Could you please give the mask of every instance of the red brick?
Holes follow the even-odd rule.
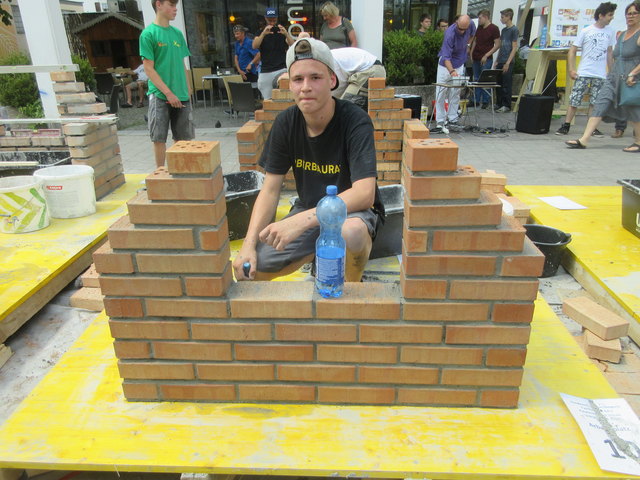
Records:
[[[447,322],[454,321],[483,321],[487,320],[489,311],[489,304],[485,303],[454,303],[448,302],[444,303],[422,302],[414,302],[406,301],[403,306],[403,319],[407,321],[443,321]]]
[[[154,358],[159,359],[182,360],[219,361],[228,361],[232,360],[231,353],[231,344],[193,342],[153,342]]]
[[[392,120],[401,119],[405,120],[411,118],[412,111],[409,109],[392,109],[388,110],[373,110],[369,112],[369,116],[373,119],[388,120]]]
[[[403,243],[402,267],[406,275],[414,276],[421,275],[457,275],[480,276],[492,276],[495,272],[496,257],[484,256],[460,255],[436,255],[432,254],[422,255],[409,255]]]
[[[147,250],[156,249],[194,249],[195,245],[192,230],[188,228],[164,229],[135,227],[130,221],[128,216],[123,216],[110,227],[108,231],[109,241],[113,249],[143,249]]]
[[[427,251],[428,232],[426,231],[418,230],[410,228],[409,229],[405,222],[403,222],[403,245],[405,249],[408,253],[423,253]]]
[[[502,204],[493,193],[481,190],[480,201],[475,203],[426,205],[414,203],[405,196],[404,207],[405,221],[409,227],[458,226],[494,226],[500,224],[502,213]]]
[[[532,321],[534,312],[535,305],[532,303],[495,303],[493,307],[491,318],[495,323],[529,323]]]
[[[233,280],[232,271],[230,264],[220,276],[196,277],[185,277],[185,287],[186,295],[198,297],[216,297],[225,295]]]
[[[153,401],[158,400],[158,394],[157,385],[154,383],[140,383],[124,381],[122,385],[124,395],[129,400],[144,400]]]
[[[284,381],[316,382],[317,383],[346,383],[355,381],[356,367],[352,366],[324,365],[280,365],[277,367],[278,379]]]
[[[373,119],[372,122],[374,126],[374,129],[379,130],[396,130],[400,131],[403,127],[404,119]]]
[[[477,392],[473,390],[451,389],[453,390],[441,389],[398,388],[398,403],[405,404],[430,405],[438,405],[467,406],[474,405],[476,401]]]
[[[204,380],[233,381],[265,381],[274,380],[275,376],[275,366],[271,364],[239,363],[238,362],[223,364],[200,364],[196,365],[197,374],[199,379]]]
[[[93,253],[93,259],[96,270],[100,273],[133,273],[134,269],[131,254],[127,253],[114,253],[108,242],[104,244]]]
[[[569,298],[563,302],[562,309],[564,313],[584,327],[604,340],[609,340],[616,339],[627,334],[629,326],[629,322],[610,310],[600,305],[587,297],[579,297]]]
[[[368,89],[384,89],[386,86],[386,82],[385,78],[379,77],[370,77],[368,81]]]
[[[238,141],[248,142],[252,142],[257,141],[262,137],[262,124],[257,123],[255,124],[246,124],[241,127],[236,133],[236,137]]]
[[[160,167],[146,178],[147,195],[150,200],[207,200],[214,201],[222,191],[224,186],[223,181],[222,169],[218,168],[213,174],[203,178],[175,177],[170,174],[165,167]]]
[[[505,349],[495,348],[491,348],[487,350],[486,365],[489,366],[497,366],[506,367],[513,366],[518,367],[524,365],[526,358],[527,352],[526,348],[519,349],[503,348]]]
[[[238,142],[237,148],[239,154],[248,155],[256,155],[260,153],[263,149],[263,145],[258,143],[250,142]]]
[[[480,393],[480,406],[483,407],[514,408],[518,407],[519,390],[485,390]]]
[[[238,158],[241,168],[244,166],[256,166],[258,163],[261,155],[261,151],[251,154],[238,154]]]
[[[438,383],[439,373],[439,368],[403,367],[383,367],[359,366],[359,383],[366,383],[395,384],[395,385],[404,384],[429,385]]]
[[[374,99],[385,99],[394,98],[395,94],[395,89],[391,87],[388,87],[383,89],[375,89],[368,92],[368,96],[369,100]]]
[[[112,296],[150,296],[154,297],[171,296],[178,296],[182,294],[182,287],[179,279],[175,278],[141,277],[99,277],[100,285],[103,295]]]
[[[452,280],[449,294],[449,298],[454,299],[460,299],[475,300],[479,299],[488,300],[536,300],[538,289],[538,281],[527,281],[475,280]]]
[[[303,401],[310,402],[315,400],[315,386],[289,385],[280,385],[276,384],[264,385],[245,385],[243,384],[238,386],[240,400],[261,401],[273,401],[296,402]]]
[[[149,342],[129,341],[114,341],[114,348],[115,354],[118,359],[149,359],[151,356],[150,346]]]
[[[395,399],[395,392],[394,388],[354,387],[320,386],[318,388],[318,400],[323,403],[350,404],[393,404]]]
[[[459,385],[482,386],[520,386],[523,373],[523,369],[474,369],[452,368],[444,368],[442,372],[442,378],[441,383],[444,385]]]
[[[293,102],[283,101],[263,100],[263,109],[266,111],[281,111],[286,109],[293,104]]]
[[[136,254],[136,259],[138,271],[142,273],[206,273],[219,274],[223,272],[230,262],[230,250],[228,242],[220,252],[215,254],[191,253],[182,254],[158,253],[140,253]]]
[[[142,192],[127,202],[130,220],[133,224],[140,225],[205,225],[210,226],[219,224],[226,212],[225,197],[221,194],[215,202],[199,203],[186,203],[182,202],[162,203],[153,202],[147,198],[146,192]]]
[[[403,108],[404,101],[400,98],[395,98],[391,99],[369,99],[368,106],[369,111],[375,110],[386,109],[399,109]]]
[[[189,335],[187,323],[180,321],[120,321],[110,320],[109,324],[112,337],[119,339],[188,339]]]
[[[442,176],[421,176],[413,175],[405,168],[403,168],[403,183],[405,187],[406,195],[413,200],[432,200],[455,199],[477,199],[480,195],[480,174],[471,174],[463,170],[458,169],[452,175]]]
[[[433,364],[436,365],[442,364],[449,365],[481,365],[483,357],[483,350],[480,348],[439,347],[429,347],[403,346],[401,349],[401,363]]]
[[[500,276],[528,276],[539,277],[542,273],[545,261],[545,257],[533,244],[528,238],[525,238],[524,247],[521,255],[517,255],[505,256],[502,261],[500,272]]]
[[[315,285],[311,282],[297,282],[294,290],[289,282],[255,282],[238,282],[231,287],[229,293],[232,317],[237,318],[312,318],[312,298]]]
[[[382,320],[397,320],[400,315],[400,293],[396,285],[386,283],[375,283],[349,282],[344,285],[343,297],[335,299],[323,299],[318,296],[316,300],[316,318]]]
[[[271,344],[267,345],[259,344],[235,344],[235,360],[260,361],[313,361],[314,349],[313,345],[275,345]]]
[[[447,171],[452,172],[457,169],[458,147],[454,142],[449,139],[407,139],[404,157],[405,164],[409,170],[413,172],[426,171]]]
[[[313,324],[306,323],[302,324],[275,324],[275,339],[279,341],[306,341],[317,342],[321,341],[328,342],[353,342],[357,341],[357,330],[356,325],[326,324]]]
[[[144,316],[142,305],[142,301],[140,299],[128,298],[121,298],[105,297],[103,301],[106,314],[110,317],[123,317],[140,318]]]
[[[500,345],[506,345],[510,344],[523,345],[527,344],[529,340],[530,330],[530,326],[473,326],[449,325],[446,328],[445,343],[450,344],[477,344]]]
[[[172,174],[205,174],[214,172],[220,165],[220,146],[219,142],[209,141],[178,141],[166,150],[166,158],[168,170]]]
[[[417,118],[412,120],[408,120],[404,122],[403,135],[405,137],[408,139],[424,139],[429,138],[429,131],[427,127],[421,122]]]
[[[525,235],[525,231],[516,220],[511,217],[504,215],[502,218],[502,223],[498,230],[478,230],[474,229],[460,230],[441,230],[434,232],[433,237],[432,247],[434,251],[512,251],[521,252],[523,248]]]
[[[160,379],[167,380],[187,380],[194,379],[194,369],[193,364],[164,362],[161,363],[139,362],[132,363],[124,361],[118,361],[118,367],[121,377],[127,379],[151,379],[156,380]]]
[[[147,316],[174,317],[216,318],[228,318],[227,300],[203,300],[181,299],[145,299]]]
[[[385,364],[396,363],[397,359],[397,348],[392,346],[346,345],[317,345],[317,360],[323,362],[365,363],[376,363]]]
[[[217,340],[240,341],[267,341],[272,340],[271,325],[267,323],[223,323],[217,322],[213,323],[203,322],[192,322],[191,328],[193,339],[198,340]]]
[[[441,343],[443,330],[441,326],[395,325],[359,325],[360,333],[359,337],[361,343]]]
[[[201,248],[208,251],[213,250],[220,250],[229,238],[228,222],[226,216],[225,216],[221,224],[211,229],[202,229],[199,234]]]
[[[74,72],[68,71],[60,71],[56,72],[50,72],[50,75],[52,82],[75,82],[76,80]]]
[[[423,299],[444,299],[446,295],[447,284],[447,280],[431,280],[412,278],[408,278],[403,271],[401,271],[400,278],[400,284],[404,298]]]
[[[190,384],[174,384],[170,385],[160,385],[160,390],[163,400],[170,400],[179,401],[183,400],[222,401],[232,401],[236,400],[235,386],[231,385],[212,385]]]

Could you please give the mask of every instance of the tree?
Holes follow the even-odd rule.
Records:
[[[12,15],[10,14],[8,10],[5,10],[5,3],[7,7],[8,5],[12,0],[0,0],[0,20],[4,24],[8,26],[12,24],[11,20],[13,19]]]

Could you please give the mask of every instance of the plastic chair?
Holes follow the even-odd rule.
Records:
[[[114,88],[115,83],[114,79],[111,73],[96,73],[94,74],[96,81],[96,94],[106,97],[112,94],[113,86]],[[104,103],[108,103],[106,99]]]
[[[240,75],[230,75],[226,76],[222,76],[228,101],[230,106],[231,106],[233,101],[232,99],[232,95],[229,88],[229,83],[236,82],[243,82],[242,76]]]
[[[196,101],[197,99],[197,92],[202,90],[203,100],[206,108],[206,89],[203,85],[202,77],[206,75],[210,75],[212,73],[210,67],[194,67],[192,71],[193,75],[193,89],[195,96]]]
[[[245,113],[245,119],[248,113],[254,113],[256,109],[256,102],[252,85],[246,82],[229,82],[228,86],[230,90],[232,101],[231,106],[234,112],[241,112]]]
[[[118,84],[112,87],[111,95],[109,105],[108,113],[113,114],[117,114],[119,107],[119,96],[122,89],[122,85]]]

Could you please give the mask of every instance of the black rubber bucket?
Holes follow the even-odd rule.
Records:
[[[541,276],[542,278],[554,276],[557,272],[566,249],[566,245],[571,241],[571,235],[557,229],[546,226],[534,224],[527,224],[523,226],[525,227],[527,236],[545,256],[545,261],[543,271]]]

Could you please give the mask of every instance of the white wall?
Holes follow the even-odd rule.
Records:
[[[368,51],[379,59],[382,59],[382,45],[384,13],[384,4],[383,0],[352,0],[351,7],[351,18],[357,37],[358,47]]]
[[[156,15],[150,1],[138,1],[138,4],[143,14],[143,19],[145,27],[154,22]],[[178,5],[177,14],[175,20],[171,22],[171,26],[179,29],[186,38],[186,33],[184,17],[183,2],[179,2]],[[190,62],[188,56],[185,61],[186,67],[190,70]]]
[[[517,26],[518,20],[518,13],[519,8],[517,4],[512,0],[494,0],[492,23],[496,24],[502,31],[503,25],[500,20],[500,11],[511,7],[514,11],[513,24]]]

